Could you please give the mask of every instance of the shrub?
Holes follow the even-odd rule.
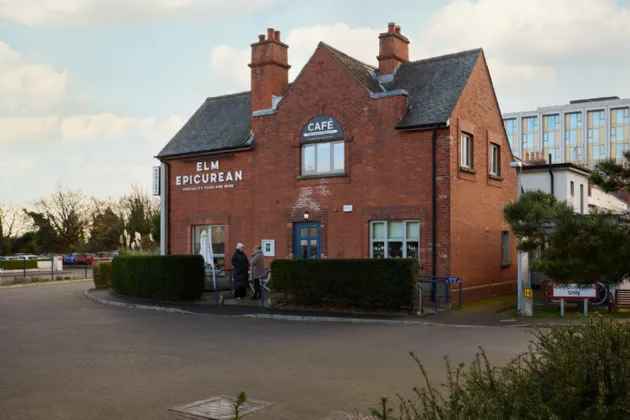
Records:
[[[97,261],[93,266],[93,279],[95,288],[100,289],[106,289],[111,287],[111,268],[112,264],[111,261]]]
[[[399,309],[405,307],[412,307],[414,296],[414,290],[418,274],[418,261],[410,259],[302,259],[298,260],[274,260],[271,265],[274,289],[290,293],[298,304],[320,304],[330,301],[360,308],[376,308]]]
[[[112,261],[111,272],[111,285],[114,291],[131,297],[169,301],[190,301],[199,299],[203,292],[205,279],[204,260],[202,256],[198,255],[143,256],[123,256],[119,255]]]
[[[32,269],[36,269],[38,268],[37,264],[37,260],[4,260],[0,262],[0,269],[9,270],[15,270]]]
[[[448,377],[447,383],[443,385],[443,393],[432,385],[421,362],[414,356],[421,370],[425,386],[413,389],[418,401],[400,398],[400,412],[397,417],[386,415],[381,403],[381,409],[372,411],[379,414],[379,418],[410,420],[493,419],[499,420],[534,419],[577,420],[613,420],[630,418],[630,324],[600,318],[591,320],[583,325],[555,326],[547,330],[538,330],[529,352],[524,353],[501,368],[492,367],[483,350],[466,369],[463,363],[454,368],[447,361]]]

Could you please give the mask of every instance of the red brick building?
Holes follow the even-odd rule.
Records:
[[[375,66],[358,61],[322,42],[291,85],[288,80],[288,46],[281,41],[280,32],[270,29],[251,46],[251,91],[206,99],[199,109],[157,156],[162,161],[164,252],[172,255],[198,252],[200,231],[211,226],[218,267],[229,267],[229,258],[238,242],[244,242],[247,251],[265,240],[266,264],[275,258],[362,258],[397,257],[418,258],[425,274],[462,277],[466,301],[509,291],[516,285],[516,243],[501,215],[504,204],[517,198],[516,174],[509,168],[512,156],[483,50],[479,49],[415,61],[409,61],[409,40],[392,23],[379,37],[380,52]]]

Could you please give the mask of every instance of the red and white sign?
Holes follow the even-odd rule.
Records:
[[[597,298],[597,283],[590,285],[586,285],[574,283],[558,283],[554,282],[552,296],[555,299],[586,299]]]

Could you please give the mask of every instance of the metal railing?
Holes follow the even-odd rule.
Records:
[[[437,315],[441,302],[446,307],[452,307],[452,297],[453,293],[451,289],[452,285],[458,285],[458,304],[461,309],[463,302],[463,298],[461,277],[439,276],[419,275],[418,284],[419,294],[418,307],[421,313],[424,313],[425,300],[431,303]]]
[[[92,263],[80,264],[64,264],[53,259],[9,260],[9,264],[0,264],[0,285],[7,285],[46,281],[55,281],[92,278]]]

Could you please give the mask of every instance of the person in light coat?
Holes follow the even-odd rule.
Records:
[[[260,279],[264,274],[264,256],[260,245],[254,245],[254,251],[252,256],[251,269],[251,273],[252,279],[254,283],[254,294],[251,299],[260,299],[261,296],[260,293],[261,290]]]

